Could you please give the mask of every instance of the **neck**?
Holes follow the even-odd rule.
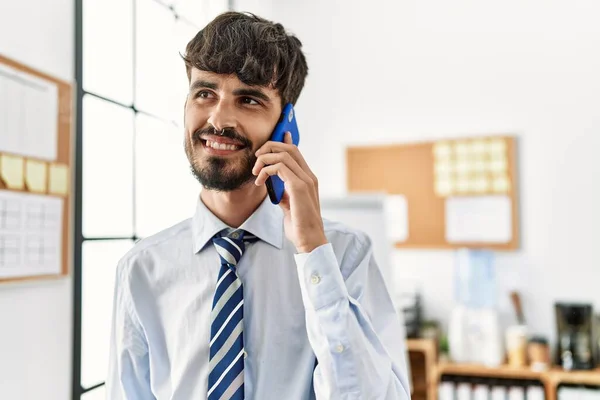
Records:
[[[212,190],[202,189],[200,197],[205,206],[218,218],[232,228],[237,228],[243,224],[262,203],[267,193],[265,185],[258,187],[251,182],[244,185],[240,188],[234,191],[226,192],[220,192]]]

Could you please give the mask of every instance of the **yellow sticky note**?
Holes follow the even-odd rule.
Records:
[[[24,161],[22,157],[6,155],[0,155],[0,177],[6,185],[8,189],[15,189],[20,190],[24,189]]]
[[[482,155],[486,153],[486,143],[484,140],[480,139],[476,139],[471,142],[471,154],[476,155]]]
[[[446,142],[441,142],[435,144],[433,149],[435,157],[438,161],[447,160],[451,158],[452,152],[451,145]]]
[[[69,181],[69,170],[68,166],[60,164],[50,164],[49,185],[49,191],[51,194],[64,195],[68,195]]]
[[[449,179],[445,180],[437,180],[435,186],[435,190],[437,195],[441,197],[445,197],[451,195],[453,192],[453,181]]]
[[[452,170],[451,167],[452,167],[451,163],[447,162],[436,162],[435,165],[435,171],[438,176],[442,175],[446,175],[450,174]]]
[[[510,182],[507,176],[501,176],[503,175],[496,177],[493,182],[493,188],[496,193],[508,193],[510,189]]]
[[[464,141],[456,141],[454,145],[454,149],[456,156],[463,157],[465,157],[469,152],[469,145]]]
[[[458,193],[466,193],[470,191],[470,180],[467,178],[461,178],[457,180],[456,184],[456,188],[455,188]]]
[[[41,193],[45,193],[47,189],[47,164],[43,162],[31,160],[27,160],[25,166],[25,181],[29,191]]]
[[[500,158],[493,159],[490,164],[490,168],[492,172],[497,173],[504,173],[506,172],[508,168],[508,164],[506,158],[498,157]]]
[[[505,154],[507,146],[505,140],[501,138],[498,138],[491,140],[489,144],[489,148],[490,152],[494,154],[498,154],[502,155]]]
[[[471,185],[471,189],[475,192],[480,194],[485,192],[489,190],[490,182],[486,174],[485,174],[480,173],[473,176],[473,180]]]

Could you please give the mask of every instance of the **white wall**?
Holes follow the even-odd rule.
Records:
[[[502,310],[508,311],[507,289],[512,288],[523,290],[526,317],[533,329],[554,336],[553,303],[557,298],[593,302],[600,312],[600,161],[598,155],[600,147],[600,5],[596,0],[516,0],[494,1],[467,0],[335,1],[308,0],[246,1],[236,1],[236,9],[250,11],[281,22],[303,41],[310,65],[309,81],[297,107],[302,134],[301,149],[320,179],[321,195],[337,195],[345,192],[344,150],[347,145],[415,141],[457,136],[505,133],[519,136],[522,228],[522,251],[497,256]],[[453,252],[441,251],[397,251],[394,257],[397,276],[396,289],[415,281],[421,282],[427,315],[445,321],[453,302]]]
[[[72,288],[71,278],[43,283],[0,285],[0,399],[37,400],[65,400],[70,398],[71,382]],[[74,73],[74,0],[1,0],[0,5],[0,53],[64,80],[73,81]]]

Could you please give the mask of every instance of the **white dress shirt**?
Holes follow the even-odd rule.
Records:
[[[306,254],[297,254],[295,247],[284,235],[283,214],[279,206],[273,206],[267,198],[240,228],[257,236],[261,240],[248,245],[236,269],[243,283],[244,308],[245,382],[245,398],[260,400],[333,399],[410,399],[403,332],[381,273],[373,257],[370,239],[364,234],[335,222],[323,221],[329,243]],[[207,398],[209,367],[209,350],[212,302],[220,266],[219,257],[210,239],[217,233],[230,227],[214,216],[200,200],[193,218],[140,241],[120,261],[117,269],[110,350],[110,365],[106,383],[108,399],[203,400]]]

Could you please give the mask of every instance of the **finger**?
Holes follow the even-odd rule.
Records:
[[[312,171],[297,146],[287,143],[268,141],[255,153],[258,158],[262,154],[287,152],[294,158],[302,170],[309,176],[312,181],[312,188],[317,207],[321,209],[319,194],[319,182],[316,176]]]
[[[258,158],[256,163],[252,171],[253,175],[258,175],[262,169],[266,166],[273,165],[278,163],[282,163],[287,166],[290,170],[306,183],[312,183],[311,177],[301,168],[293,157],[288,153],[283,152],[281,153],[270,153],[262,155]]]
[[[286,132],[284,136],[284,143],[289,144],[293,144],[292,135],[290,132]]]
[[[306,185],[306,183],[304,182],[296,175],[283,163],[277,163],[279,164],[270,165],[262,168],[255,182],[257,186],[263,185],[270,176],[278,176],[286,185],[286,187],[290,189],[299,185]]]
[[[295,174],[283,163],[279,163],[271,165],[263,167],[255,181],[255,186],[262,186],[270,176],[277,176],[282,179],[285,185],[284,197],[288,195],[287,200],[281,204],[282,206],[289,207],[289,192],[302,193],[309,193],[310,188],[312,185],[301,179]],[[320,208],[318,194],[315,195],[309,195],[307,200],[314,206],[320,214]]]
[[[271,153],[288,152],[296,161],[300,166],[311,178],[316,185],[318,183],[317,178],[311,170],[298,148],[292,144],[277,142],[269,141],[264,144],[256,153],[257,158],[262,154]]]
[[[267,141],[256,153],[257,158],[262,154],[286,152],[290,154],[298,164],[303,171],[309,176],[312,181],[312,185],[310,185],[313,190],[317,205],[320,210],[319,187],[319,183],[317,178],[308,165],[297,146],[286,143]]]
[[[303,181],[308,185],[308,189],[313,191],[313,199],[316,203],[316,207],[320,209],[320,202],[317,178],[312,173],[301,156],[299,157],[306,167],[307,171],[301,167],[290,153],[280,152],[282,153],[269,153],[261,155],[258,159],[252,171],[253,175],[258,175],[261,169],[266,166],[275,164],[279,162],[282,162],[290,168],[293,173],[294,173]]]
[[[274,152],[280,152],[285,151],[290,152],[296,146],[292,144],[279,142],[275,141],[268,141],[260,147],[256,152],[255,155],[258,156],[262,154]],[[284,139],[285,141],[285,136]]]

